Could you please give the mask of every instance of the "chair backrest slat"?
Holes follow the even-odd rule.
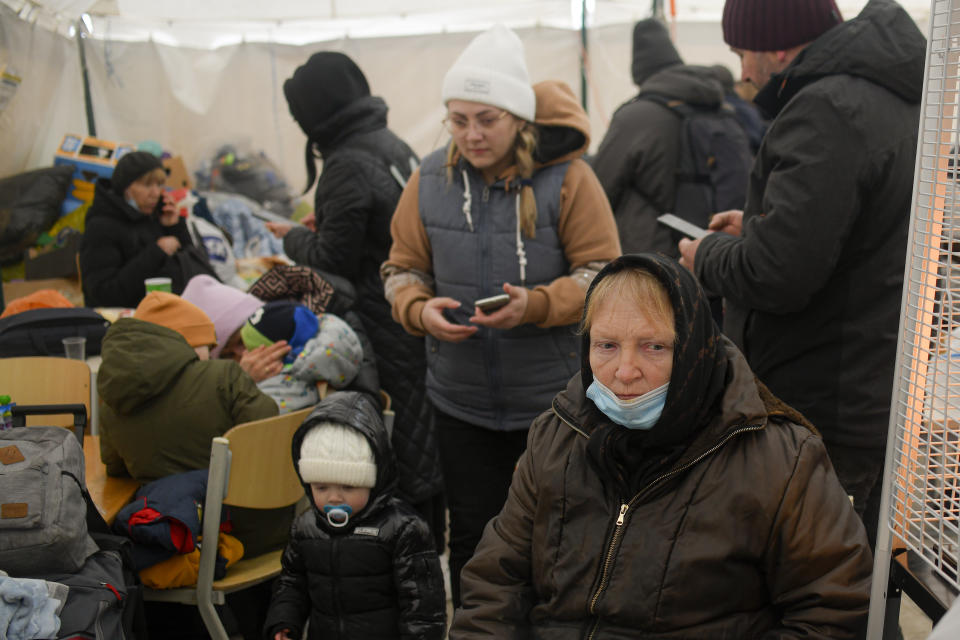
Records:
[[[82,361],[56,357],[17,357],[15,358],[0,358],[0,395],[10,395],[13,402],[23,405],[58,404],[85,404],[89,425],[91,412],[91,372],[89,366]],[[73,418],[67,414],[55,416],[30,416],[27,425],[38,424],[73,427]]]
[[[226,432],[223,437],[229,441],[232,454],[228,491],[223,503],[235,506],[251,508],[268,509],[283,507],[297,502],[304,495],[304,489],[293,465],[291,455],[291,444],[294,433],[311,411],[312,407],[295,412],[238,425]]]

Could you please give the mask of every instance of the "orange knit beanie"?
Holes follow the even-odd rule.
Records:
[[[182,335],[191,347],[212,346],[216,344],[216,336],[213,322],[200,308],[176,295],[160,291],[152,291],[145,296],[134,312],[134,318],[154,323],[176,331]]]

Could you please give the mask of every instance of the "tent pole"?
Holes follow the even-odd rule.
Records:
[[[581,103],[585,112],[588,112],[588,88],[586,64],[587,60],[587,0],[581,0],[581,55],[580,60],[581,66],[580,70],[581,82]]]
[[[662,20],[665,20],[664,8],[663,4],[663,0],[652,0],[651,11],[651,15]]]
[[[91,96],[89,86],[88,68],[86,62],[85,51],[82,34],[84,27],[82,20],[78,20],[76,27],[76,36],[82,73],[85,107],[88,131],[89,136],[96,137],[96,130]]]

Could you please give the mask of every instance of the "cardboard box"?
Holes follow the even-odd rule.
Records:
[[[193,189],[193,185],[188,172],[181,156],[175,156],[162,159],[163,167],[168,171],[168,176],[166,180],[166,186],[172,189],[178,189],[182,188]]]
[[[84,203],[93,200],[94,184],[98,177],[111,177],[117,161],[125,154],[136,149],[134,145],[103,140],[87,136],[83,137],[71,134],[66,134],[54,155],[54,165],[70,164],[75,167],[73,180],[61,210],[61,215],[69,213]]]

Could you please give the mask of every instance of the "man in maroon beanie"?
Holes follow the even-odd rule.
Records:
[[[723,14],[724,39],[741,59],[743,78],[759,88],[755,101],[773,120],[758,152],[751,174],[744,210],[716,214],[709,225],[713,233],[698,241],[680,241],[681,262],[695,273],[708,291],[725,299],[724,330],[744,352],[754,372],[777,396],[803,413],[820,430],[837,473],[866,526],[871,545],[875,545],[893,378],[918,129],[926,42],[910,16],[893,0],[870,0],[857,17],[844,23],[834,0],[727,0]]]

